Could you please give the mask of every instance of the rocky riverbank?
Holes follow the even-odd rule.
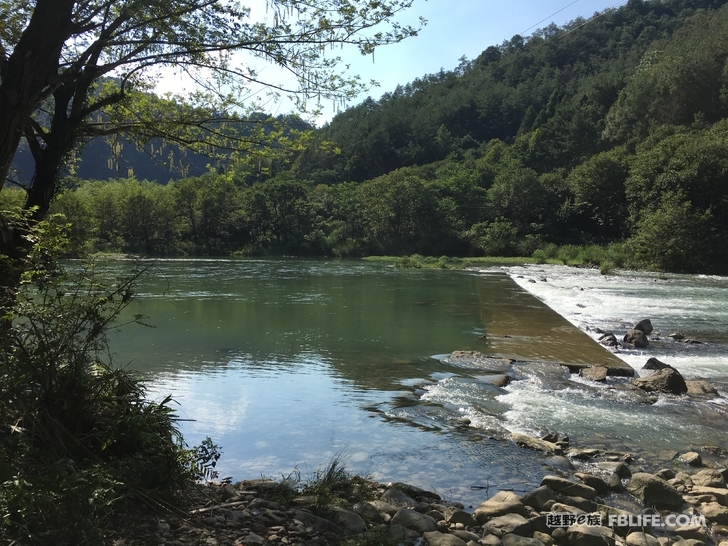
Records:
[[[552,436],[532,441],[522,438],[520,443],[552,453],[563,450],[558,471],[545,476],[537,488],[521,496],[507,490],[484,491],[481,505],[465,507],[454,499],[442,499],[438,494],[402,483],[383,484],[342,474],[320,474],[314,483],[299,487],[289,481],[249,480],[234,484],[226,482],[195,486],[191,504],[184,512],[138,518],[123,531],[116,531],[108,543],[115,546],[154,545],[177,546],[203,544],[213,546],[311,545],[390,546],[401,544],[412,546],[590,546],[594,545],[663,546],[728,545],[728,453],[708,446],[699,452],[675,453],[669,467],[653,471],[651,463],[628,454],[568,447],[568,439]]]

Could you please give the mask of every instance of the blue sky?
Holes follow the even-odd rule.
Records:
[[[449,70],[455,69],[463,55],[472,60],[490,45],[497,45],[517,34],[528,35],[552,22],[561,25],[580,16],[588,19],[597,12],[626,4],[625,0],[428,0],[416,0],[413,7],[400,21],[415,25],[420,15],[428,21],[417,37],[410,38],[398,44],[379,48],[372,57],[364,57],[353,51],[344,55],[344,61],[351,64],[350,72],[361,75],[363,81],[376,80],[381,85],[363,94],[349,105],[355,105],[368,95],[377,100],[384,92],[393,91],[397,85],[404,84],[424,75],[438,72],[442,68]],[[326,112],[318,122],[328,121],[333,113],[333,105],[323,104]]]

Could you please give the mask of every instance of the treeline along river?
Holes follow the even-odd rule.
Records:
[[[138,297],[128,312],[145,314],[154,329],[131,324],[111,339],[115,361],[146,374],[152,396],[174,395],[186,440],[195,444],[208,435],[223,448],[220,473],[239,479],[263,476],[280,477],[297,469],[305,476],[341,451],[351,470],[382,480],[403,480],[467,503],[481,502],[483,493],[470,487],[525,489],[537,486],[549,463],[543,456],[498,439],[511,430],[536,435],[550,430],[570,435],[573,444],[627,450],[659,457],[661,451],[711,443],[728,447],[723,435],[726,407],[722,396],[692,401],[662,395],[653,405],[624,386],[626,379],[612,379],[605,385],[588,384],[557,363],[592,364],[613,362],[617,358],[522,287],[527,287],[575,323],[620,331],[649,313],[657,330],[681,329],[709,343],[688,346],[654,341],[650,349],[620,355],[638,369],[650,355],[672,363],[688,377],[707,376],[723,396],[727,391],[728,280],[715,277],[603,277],[596,272],[557,267],[468,271],[401,269],[367,261],[279,259],[188,259],[156,261],[142,280]],[[514,358],[513,365],[495,359],[476,362],[445,358],[456,349]],[[503,388],[488,381],[495,372],[506,372],[517,379]],[[101,266],[116,272],[126,267],[126,261],[108,261]]]

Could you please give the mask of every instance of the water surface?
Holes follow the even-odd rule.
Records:
[[[297,468],[304,476],[341,451],[352,469],[383,481],[400,480],[438,491],[446,497],[474,505],[488,495],[470,486],[523,490],[535,487],[547,470],[544,456],[492,438],[514,430],[534,434],[552,430],[569,434],[576,443],[633,449],[642,445],[688,443],[716,435],[725,417],[719,407],[697,425],[689,420],[696,413],[709,413],[703,405],[691,413],[668,400],[648,407],[608,386],[585,385],[556,363],[602,364],[618,359],[517,283],[522,280],[514,271],[454,271],[397,269],[381,264],[357,261],[278,259],[158,260],[142,281],[139,297],[128,312],[146,314],[154,328],[128,326],[112,340],[116,360],[144,373],[155,396],[174,395],[187,441],[193,444],[208,436],[223,447],[220,471],[237,479],[285,475]],[[487,383],[488,370],[441,360],[454,350],[470,350],[518,359],[507,371],[519,379],[503,390]],[[649,415],[649,426],[633,426],[638,412]],[[105,264],[113,272],[124,267],[123,261]]]

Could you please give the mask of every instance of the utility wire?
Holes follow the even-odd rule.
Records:
[[[552,14],[531,26],[520,33],[520,34],[524,34],[530,30],[553,17],[566,9],[571,6],[577,3],[580,0],[574,0],[574,1]]]
[[[514,58],[507,62],[499,63],[499,66],[484,74],[487,76],[491,75],[501,68],[509,65],[543,47],[548,43],[554,40],[564,37],[594,21],[602,17],[616,8],[626,4],[629,0],[621,0],[613,6],[593,16],[579,25],[563,33],[555,35],[553,37],[546,39],[540,44],[529,49],[522,53],[515,56]]]

